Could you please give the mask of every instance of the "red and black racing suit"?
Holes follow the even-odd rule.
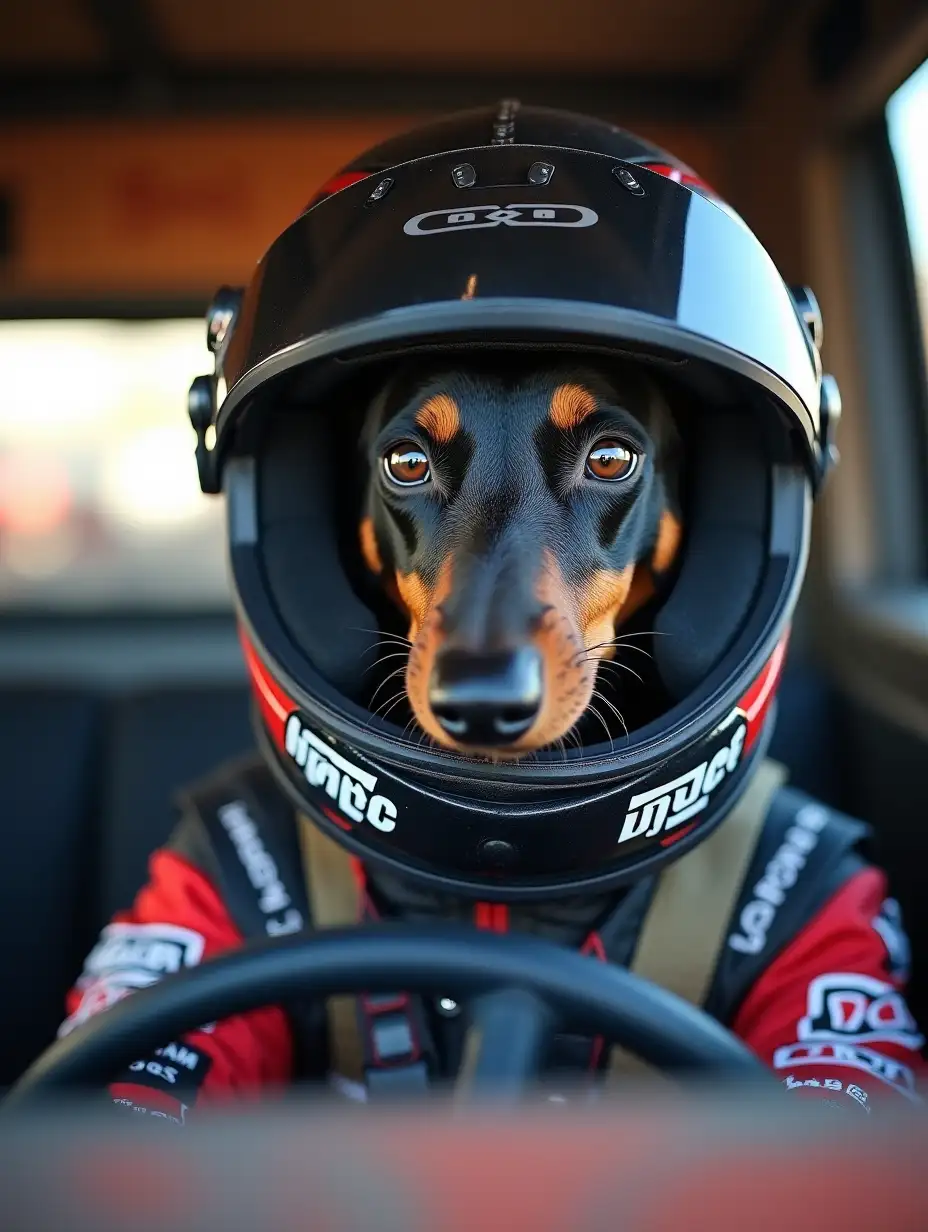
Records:
[[[729,925],[705,1007],[773,1068],[788,1090],[868,1111],[883,1100],[913,1100],[925,1072],[922,1038],[904,999],[909,947],[885,874],[859,854],[867,829],[785,787],[774,800]],[[141,986],[242,944],[248,936],[290,933],[311,924],[300,862],[296,820],[258,761],[224,769],[196,793],[169,844],[150,859],[150,878],[131,907],[106,927],[71,995],[62,1033]],[[263,1008],[204,1027],[135,1062],[111,1087],[113,1099],[124,1107],[182,1121],[193,1104],[264,1095],[304,1077],[322,1078],[328,1070],[324,1012],[306,1006]],[[629,963],[654,887],[654,878],[604,898],[520,908],[442,900],[356,866],[368,918],[471,917],[479,928],[527,930],[621,964]],[[408,1044],[379,1068],[424,1061],[437,1076],[454,1075],[467,1015],[445,997],[433,1002],[416,999],[417,1026],[404,1036]],[[593,1042],[560,1036],[551,1068],[582,1073],[604,1068],[605,1052]],[[401,998],[400,1012],[409,1020],[413,998]],[[364,1089],[340,1084],[363,1098]]]

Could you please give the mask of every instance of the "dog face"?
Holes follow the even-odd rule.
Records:
[[[396,379],[371,409],[365,434],[371,481],[360,537],[364,557],[408,615],[409,654],[404,683],[415,720],[433,740],[458,751],[497,758],[517,758],[565,738],[590,705],[599,660],[612,654],[616,628],[653,593],[656,582],[672,563],[680,538],[672,472],[676,438],[668,407],[651,379],[640,371],[526,367],[516,371],[459,369]]]

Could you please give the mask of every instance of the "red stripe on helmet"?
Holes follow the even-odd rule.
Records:
[[[660,846],[665,848],[674,844],[691,832],[695,827],[697,823],[693,822],[670,835],[660,840]]]
[[[273,740],[282,751],[285,746],[285,726],[287,719],[297,708],[296,704],[286,695],[261,662],[256,651],[244,630],[240,626],[239,634],[246,665],[254,694],[266,726]]]
[[[322,811],[329,820],[344,831],[349,832],[353,829],[352,825],[333,810],[323,805]]]
[[[764,668],[740,700],[738,706],[745,714],[747,721],[747,729],[745,748],[750,748],[760,732],[776,693],[783,669],[789,638],[788,631],[778,644]]]
[[[705,181],[694,173],[684,168],[664,163],[642,163],[643,167],[657,174],[688,187],[698,189],[713,196],[718,196],[717,192]]]

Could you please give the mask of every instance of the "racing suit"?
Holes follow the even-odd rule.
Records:
[[[866,1113],[885,1100],[918,1100],[916,1088],[924,1074],[923,1039],[905,1001],[910,948],[884,873],[865,859],[866,827],[783,787],[770,805],[736,899],[703,1006],[772,1068],[793,1097],[813,1097]],[[129,910],[119,913],[104,930],[68,1000],[62,1035],[139,987],[232,949],[251,937],[292,933],[313,925],[297,830],[308,822],[296,817],[256,758],[224,769],[189,797],[173,837],[150,860],[150,876]],[[348,1097],[366,1099],[399,1074],[451,1079],[461,1062],[467,1011],[446,996],[429,1000],[399,994],[394,998],[357,998],[365,1050],[359,1083],[331,1070],[331,1033],[320,1005],[271,1006],[202,1027],[134,1062],[109,1088],[118,1106],[182,1123],[193,1105],[265,1095],[301,1080],[329,1078]],[[470,919],[479,928],[528,931],[622,966],[629,966],[653,897],[656,877],[609,895],[528,906],[464,902],[424,892],[352,860],[362,919]],[[566,1072],[595,1086],[607,1067],[601,1042],[559,1035],[549,1056],[546,1082]]]

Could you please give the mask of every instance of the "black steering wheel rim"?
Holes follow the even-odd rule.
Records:
[[[136,992],[74,1030],[37,1059],[8,1094],[3,1109],[18,1108],[69,1089],[103,1085],[133,1060],[206,1022],[217,1021],[264,1006],[359,992],[386,993],[398,990],[447,995],[466,1001],[515,990],[533,997],[541,1009],[550,1011],[551,1027],[616,1042],[658,1069],[754,1079],[766,1072],[757,1057],[715,1020],[671,993],[627,971],[531,936],[479,932],[463,925],[430,926],[382,923],[258,941]]]

